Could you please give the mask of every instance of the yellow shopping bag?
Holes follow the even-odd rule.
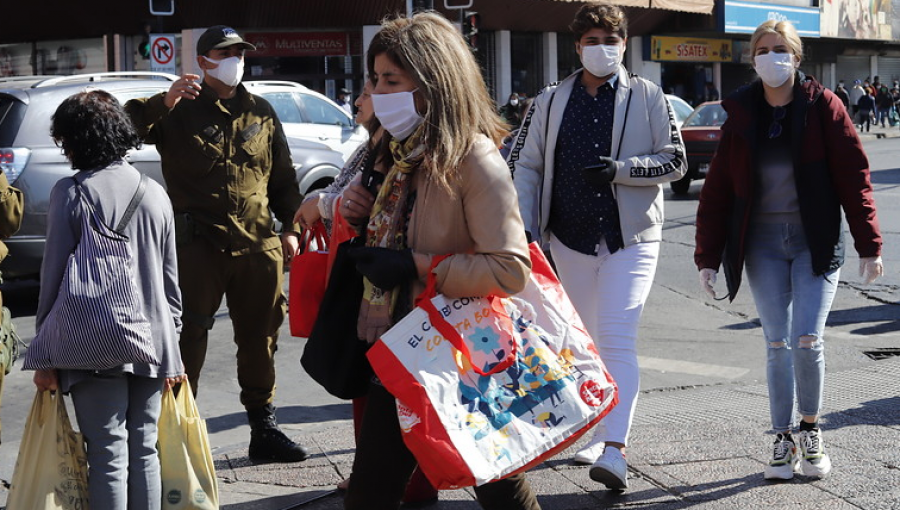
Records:
[[[158,428],[159,435],[158,446],[161,467],[162,489],[162,509],[167,510],[215,510],[219,508],[216,478],[205,420],[201,419],[189,383],[184,381],[176,398],[173,391],[164,391],[161,404],[161,411]]]
[[[66,409],[64,398],[60,392],[38,391],[28,418],[19,451],[6,507],[11,510],[88,510],[87,459],[82,435],[73,430]]]

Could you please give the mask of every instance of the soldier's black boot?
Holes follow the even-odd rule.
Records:
[[[261,407],[246,410],[251,428],[251,438],[249,448],[249,457],[254,461],[298,462],[305,460],[308,456],[308,452],[299,444],[294,442],[283,433],[278,427],[274,412],[275,408],[272,404]]]

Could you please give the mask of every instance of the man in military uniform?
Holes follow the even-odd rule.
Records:
[[[203,84],[198,83],[200,76],[186,73],[163,94],[127,102],[126,108],[146,142],[155,144],[161,155],[163,174],[175,213],[180,285],[183,297],[184,325],[179,344],[187,375],[195,391],[206,354],[209,330],[224,294],[227,300],[237,346],[237,371],[242,403],[246,408],[252,431],[249,452],[251,459],[289,462],[305,460],[307,452],[278,429],[272,404],[275,386],[274,354],[277,348],[277,334],[286,310],[282,289],[284,260],[290,259],[299,243],[291,221],[301,199],[285,135],[272,107],[263,99],[249,93],[241,83],[245,50],[256,50],[230,27],[214,26],[201,35],[197,43],[197,63],[203,71]],[[280,240],[274,231],[270,208],[286,227]]]
[[[0,170],[0,263],[8,253],[8,249],[2,240],[15,234],[18,230],[21,224],[23,209],[23,203],[21,191],[11,186],[5,174]],[[5,376],[9,371],[10,367],[16,356],[18,338],[8,309],[3,306],[2,292],[0,294],[0,396],[2,396],[2,389]],[[2,274],[0,274],[0,283],[2,283]]]

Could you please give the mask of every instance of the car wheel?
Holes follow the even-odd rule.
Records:
[[[307,191],[307,193],[324,188],[331,184],[335,180],[332,178],[324,178],[316,181],[311,185]]]
[[[677,195],[684,195],[688,193],[690,188],[691,182],[691,177],[690,172],[689,174],[676,181],[671,181],[670,186],[673,193]]]

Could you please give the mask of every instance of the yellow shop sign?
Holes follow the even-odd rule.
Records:
[[[723,39],[692,38],[674,37],[652,36],[651,60],[657,61],[704,62],[729,62],[733,61],[732,41]]]

